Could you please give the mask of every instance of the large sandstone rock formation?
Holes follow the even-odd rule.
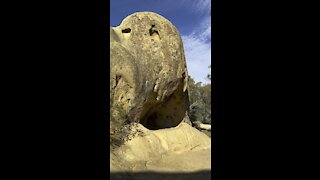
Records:
[[[167,19],[157,14],[149,12],[139,12],[131,15],[124,19],[118,27],[110,28],[110,66],[111,70],[110,87],[110,104],[111,108],[110,127],[110,133],[111,144],[117,144],[111,147],[110,156],[110,165],[111,171],[143,171],[147,170],[158,171],[193,171],[210,169],[210,160],[211,142],[210,138],[191,126],[187,111],[189,106],[188,89],[188,74],[182,41],[179,32]]]
[[[122,127],[127,123],[135,122],[139,122],[147,128],[153,130],[177,126],[183,119],[189,105],[187,88],[188,76],[182,40],[178,31],[173,24],[163,17],[157,14],[150,12],[139,12],[126,17],[119,26],[110,28],[110,61],[111,75],[110,79],[111,117],[111,133]]]

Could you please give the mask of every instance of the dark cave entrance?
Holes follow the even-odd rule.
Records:
[[[171,128],[177,126],[183,119],[185,114],[186,108],[185,91],[184,93],[182,87],[179,87],[177,91],[168,98],[167,100],[160,103],[156,100],[156,94],[152,95],[150,99],[145,105],[144,108],[147,110],[144,114],[143,118],[141,118],[140,123],[141,124],[145,127],[151,130],[157,130],[167,128]]]

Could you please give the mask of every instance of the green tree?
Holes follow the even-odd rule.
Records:
[[[198,121],[199,121],[203,123],[211,124],[211,85],[210,83],[206,84],[202,84],[202,82],[196,82],[189,75],[189,90],[190,110],[189,114],[191,122]],[[211,80],[211,75],[206,76]]]

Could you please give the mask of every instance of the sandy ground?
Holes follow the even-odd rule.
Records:
[[[137,126],[137,130],[143,132],[143,136],[135,137],[111,155],[110,164],[111,179],[151,179],[155,180],[162,179],[210,179],[211,175],[211,138],[194,128],[185,123],[181,123],[180,125],[174,128],[152,131],[147,129],[142,126]]]
[[[179,153],[181,154],[172,153],[162,156],[162,158],[157,160],[151,160],[144,163],[138,163],[129,171],[114,173],[111,172],[110,178],[113,180],[123,179],[134,180],[153,179],[151,180],[169,180],[173,179],[177,180],[181,179],[182,180],[188,179],[201,180],[211,179],[211,149],[207,149],[203,150]]]
[[[152,162],[147,162],[146,167],[147,170],[150,170],[156,172],[193,172],[203,170],[211,170],[211,149],[205,149],[207,150],[202,150],[196,151],[186,152],[179,154],[172,153],[162,157],[161,160],[156,161]]]

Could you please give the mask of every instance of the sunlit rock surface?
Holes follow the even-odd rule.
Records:
[[[182,172],[188,172],[202,170],[211,170],[211,139],[207,136],[191,126],[187,111],[189,106],[188,87],[188,75],[183,45],[180,34],[173,24],[160,15],[150,12],[138,12],[126,17],[119,26],[110,28],[110,98],[111,102],[110,133],[110,138],[116,147],[111,147],[110,158],[110,167],[112,172],[125,171],[158,171],[165,172],[169,171]]]
[[[111,89],[111,97],[114,103],[111,110],[113,115],[117,117],[118,108],[122,108],[129,122],[139,122],[149,129],[158,129],[177,126],[183,119],[189,104],[187,88],[188,76],[182,40],[178,31],[173,24],[163,17],[157,14],[149,12],[135,13],[125,18],[119,26],[110,28],[110,59],[111,77],[110,81]],[[111,127],[112,131],[118,127]],[[121,126],[121,123],[114,126]]]

